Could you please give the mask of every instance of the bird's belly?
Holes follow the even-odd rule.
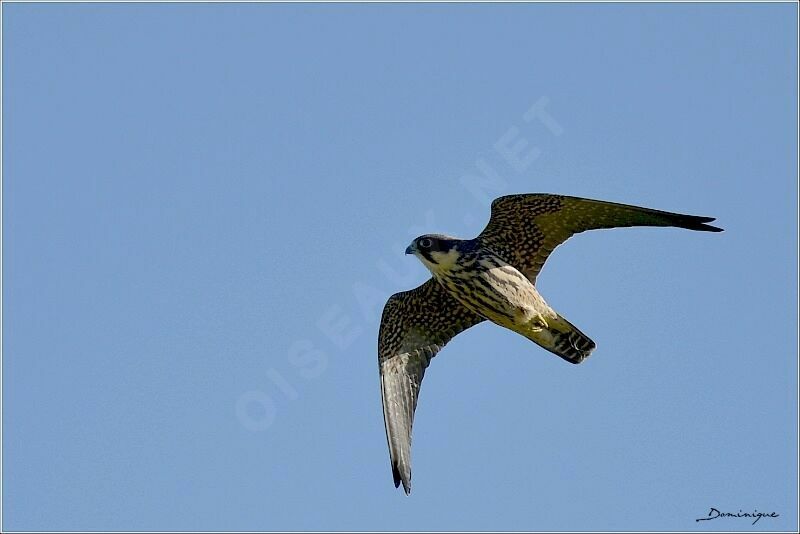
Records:
[[[514,267],[507,264],[478,269],[441,273],[437,278],[453,297],[470,310],[500,325],[513,328],[524,325],[541,310],[543,302],[532,283]]]

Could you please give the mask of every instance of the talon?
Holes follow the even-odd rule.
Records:
[[[532,321],[532,325],[534,329],[540,330],[549,329],[549,326],[546,320],[542,314],[537,314]]]
[[[543,325],[543,328],[548,329],[549,329],[549,325],[543,315],[539,314],[538,318],[541,325]]]

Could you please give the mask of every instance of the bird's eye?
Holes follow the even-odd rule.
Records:
[[[425,248],[429,248],[433,245],[431,240],[427,238],[422,238],[419,242],[420,247]]]

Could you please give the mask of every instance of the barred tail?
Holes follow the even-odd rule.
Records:
[[[547,327],[542,329],[533,329],[527,337],[554,354],[571,363],[578,364],[585,360],[595,348],[596,344],[587,336],[559,314],[556,319],[547,319]]]

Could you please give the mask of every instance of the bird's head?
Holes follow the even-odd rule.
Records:
[[[406,254],[414,254],[430,271],[437,271],[450,268],[457,259],[460,253],[457,246],[464,241],[450,236],[435,234],[427,234],[418,237],[406,248]]]

